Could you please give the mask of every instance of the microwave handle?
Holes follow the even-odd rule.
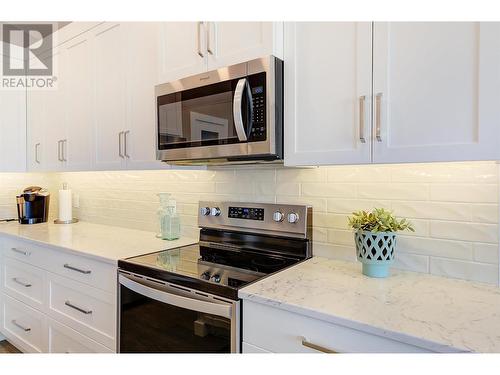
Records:
[[[119,283],[125,287],[139,294],[163,303],[195,311],[219,316],[230,319],[232,315],[232,306],[228,305],[209,302],[185,297],[170,293],[150,287],[132,280],[122,275],[119,275]]]
[[[235,91],[233,103],[233,115],[234,119],[235,127],[239,141],[244,142],[248,140],[248,134],[250,130],[252,124],[253,116],[253,105],[251,91],[246,78],[243,78],[238,81]],[[248,119],[248,129],[246,129],[243,121],[242,110],[243,95],[247,95],[250,109],[250,115]]]

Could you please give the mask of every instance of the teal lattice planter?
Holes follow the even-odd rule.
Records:
[[[393,232],[381,232],[375,233],[368,231],[358,231],[354,233],[358,261],[362,262],[362,273],[367,276],[381,278],[389,276],[390,267],[394,261],[396,238],[396,234]]]

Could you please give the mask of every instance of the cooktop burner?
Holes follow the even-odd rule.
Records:
[[[310,209],[305,206],[281,206],[270,204],[246,204],[240,208],[241,203],[219,203],[221,206],[210,207],[210,202],[200,202],[199,224],[201,228],[199,243],[122,260],[118,264],[120,273],[131,273],[140,278],[164,281],[228,298],[237,299],[238,289],[250,283],[311,257],[310,218]],[[284,222],[285,212],[289,212],[286,223]]]

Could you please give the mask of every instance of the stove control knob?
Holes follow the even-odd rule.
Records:
[[[207,271],[206,271],[201,274],[201,278],[204,280],[210,280],[211,276],[209,272]]]
[[[287,219],[288,222],[294,224],[298,222],[299,220],[299,215],[297,213],[293,212],[292,212],[288,214]]]
[[[284,218],[284,214],[282,212],[278,211],[277,211],[273,213],[273,220],[276,222],[282,222]]]
[[[218,274],[216,274],[212,276],[211,279],[212,281],[216,283],[220,283],[221,279],[221,276]]]
[[[218,207],[213,207],[210,212],[211,216],[220,216],[221,212],[220,208]]]
[[[210,215],[210,211],[211,211],[209,207],[203,207],[201,208],[200,209],[200,213],[202,216],[206,216]]]

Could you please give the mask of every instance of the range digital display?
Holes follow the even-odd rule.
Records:
[[[228,214],[229,218],[233,218],[253,220],[263,221],[264,219],[264,209],[262,208],[235,207],[234,207],[229,207],[229,211]]]

